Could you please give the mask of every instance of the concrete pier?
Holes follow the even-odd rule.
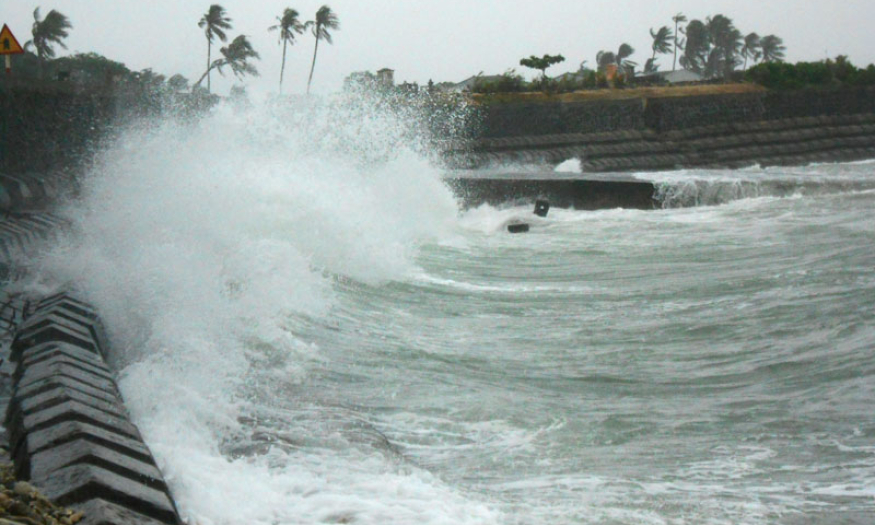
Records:
[[[654,200],[655,186],[650,182],[623,175],[586,175],[562,173],[545,170],[538,172],[521,172],[457,171],[446,175],[445,180],[461,200],[465,208],[471,208],[486,204],[496,206],[508,203],[533,204],[536,199],[546,199],[552,207],[586,210],[621,208],[651,210],[658,204]]]

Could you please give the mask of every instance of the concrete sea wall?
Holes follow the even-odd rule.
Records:
[[[754,165],[802,165],[814,162],[841,162],[875,158],[875,90],[868,88],[855,89],[735,93],[696,96],[635,98],[621,101],[597,100],[586,102],[540,102],[487,104],[481,108],[482,125],[479,136],[470,142],[450,144],[446,151],[449,164],[461,168],[480,168],[516,164],[557,164],[572,158],[580,159],[585,173],[669,170],[685,168],[736,168]]]
[[[64,292],[43,298],[8,290],[8,281],[24,275],[40,243],[51,243],[68,222],[45,210],[57,195],[54,187],[39,177],[0,175],[0,413],[5,414],[0,442],[0,460],[13,461],[16,478],[29,481],[54,503],[83,512],[82,525],[180,525],[178,512],[160,470],[136,427],[130,422],[110,364],[111,347],[96,309]]]
[[[36,84],[14,82],[8,79],[0,79],[0,172],[10,174],[33,173],[74,180],[81,168],[87,167],[99,145],[117,129],[134,118],[172,112],[192,115],[202,112],[215,102],[214,98],[186,94],[156,95],[141,90],[94,86],[86,88],[62,82],[48,82]]]

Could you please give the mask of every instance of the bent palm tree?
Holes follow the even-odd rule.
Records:
[[[761,56],[763,62],[780,62],[784,60],[786,48],[783,44],[783,40],[775,35],[770,35],[763,37],[760,41]]]
[[[305,28],[311,28],[312,32],[316,39],[312,64],[307,86],[307,93],[309,94],[315,66],[318,51],[319,41],[324,39],[327,43],[332,44],[332,38],[328,30],[335,30],[340,28],[338,16],[325,4],[317,11],[315,20],[306,22]]]
[[[287,45],[294,45],[295,39],[295,33],[300,34],[304,31],[304,26],[300,21],[298,11],[290,8],[286,8],[281,17],[277,17],[279,24],[269,27],[269,31],[279,30],[279,40],[283,46],[283,51],[281,71],[279,86],[279,91],[282,95],[282,88],[286,56]]]
[[[652,60],[655,60],[657,53],[664,54],[670,53],[671,45],[670,43],[674,35],[672,33],[670,28],[666,26],[662,26],[658,31],[654,32],[652,28],[650,30],[650,34],[653,40],[652,49],[653,51]]]
[[[207,71],[207,88],[209,93],[211,90],[211,86],[209,73],[211,69],[211,44],[217,36],[223,43],[228,39],[224,31],[232,29],[231,20],[227,15],[225,9],[221,6],[217,4],[212,4],[208,11],[201,19],[198,24],[199,28],[204,28],[208,46]]]
[[[622,72],[628,68],[637,66],[637,63],[629,60],[626,60],[636,51],[628,44],[625,43],[620,46],[616,55],[616,62],[619,72]]]
[[[32,28],[32,33],[33,39],[26,43],[25,48],[33,47],[35,48],[39,59],[38,66],[40,78],[43,74],[43,63],[48,59],[55,57],[55,51],[52,45],[56,44],[65,49],[67,48],[63,41],[68,35],[68,31],[72,26],[68,18],[61,13],[55,10],[51,10],[44,19],[40,20],[40,10],[37,8],[33,11],[34,21]]]
[[[677,13],[672,19],[675,23],[674,42],[674,50],[673,71],[677,70],[676,69],[677,61],[677,54],[679,45],[678,42],[678,38],[679,32],[683,30],[679,28],[679,24],[687,22],[686,16],[681,13]]]
[[[729,18],[723,15],[718,15],[707,19],[707,29],[712,44],[719,53],[719,67],[714,73],[714,77],[721,73],[724,79],[729,79],[736,66],[740,63],[738,56],[743,45],[743,36],[739,30],[735,27],[733,21]]]
[[[197,88],[213,69],[218,70],[220,74],[224,74],[222,69],[229,66],[236,77],[241,78],[247,75],[258,76],[258,72],[254,65],[249,62],[250,59],[260,59],[259,55],[254,49],[251,44],[243,34],[235,38],[229,45],[220,49],[222,58],[215,60],[195,84],[192,89]]]
[[[711,49],[711,39],[706,25],[699,20],[691,20],[686,28],[686,43],[684,47],[684,52],[680,59],[680,64],[683,68],[702,75],[709,58]]]
[[[744,58],[744,70],[747,70],[747,62],[748,58],[752,58],[754,61],[758,60],[760,53],[760,38],[758,34],[753,32],[744,37],[744,43],[741,52]]]

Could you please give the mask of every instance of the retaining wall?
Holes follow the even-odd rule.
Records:
[[[186,114],[198,114],[216,102],[214,97],[186,94],[158,95],[126,86],[83,86],[62,82],[20,82],[0,77],[0,172],[11,173],[37,172],[44,174],[62,171],[74,175],[78,168],[89,163],[98,145],[118,126],[133,118],[171,111]]]
[[[445,154],[449,165],[458,168],[496,167],[509,164],[557,164],[572,158],[580,158],[585,173],[671,170],[685,168],[737,168],[754,165],[802,165],[814,162],[842,162],[875,158],[875,89],[852,89],[771,93],[763,92],[703,96],[651,98],[621,105],[591,101],[585,113],[604,113],[603,118],[609,124],[593,132],[573,119],[551,126],[562,113],[557,102],[534,104],[496,104],[484,110],[482,132],[478,138],[465,144],[449,143]],[[520,123],[514,131],[493,131],[499,126]],[[631,114],[636,108],[640,111],[637,117]]]

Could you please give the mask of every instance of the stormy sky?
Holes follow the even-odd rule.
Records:
[[[276,91],[282,53],[275,34],[267,31],[286,6],[299,10],[303,20],[312,19],[319,6],[326,3],[337,13],[342,26],[334,35],[334,45],[320,45],[312,90],[324,93],[339,89],[345,76],[354,71],[393,68],[398,81],[459,81],[477,73],[498,74],[513,67],[531,77],[533,72],[519,66],[519,59],[530,55],[563,54],[567,61],[548,71],[552,75],[576,69],[584,59],[591,67],[599,50],[615,50],[625,41],[637,49],[632,59],[643,65],[651,53],[649,29],[672,24],[671,17],[680,11],[691,19],[723,14],[733,19],[742,33],[775,34],[785,39],[788,61],[817,60],[845,53],[857,66],[875,62],[875,3],[871,0],[846,0],[839,2],[804,0],[712,0],[660,2],[649,0],[328,0],[221,0],[233,22],[232,36],[247,34],[262,58],[257,64],[261,77],[242,81],[256,92]],[[206,38],[197,23],[212,2],[187,0],[56,0],[49,2],[0,0],[0,23],[7,23],[23,45],[30,37],[33,7],[41,6],[43,14],[54,8],[69,16],[73,26],[66,53],[93,51],[124,63],[133,70],[149,68],[169,76],[178,72],[195,81],[206,68]],[[314,37],[305,33],[288,53],[285,92],[304,91],[313,51]],[[236,82],[230,74],[225,79],[213,78],[214,92],[224,93]],[[662,70],[671,69],[671,55],[658,59]]]

